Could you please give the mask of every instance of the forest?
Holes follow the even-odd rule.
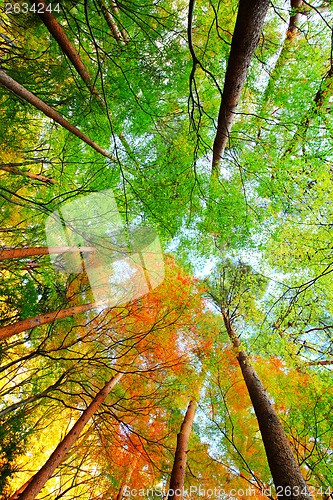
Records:
[[[333,0],[3,0],[0,5],[0,498],[4,500],[164,500],[333,499],[333,198]]]

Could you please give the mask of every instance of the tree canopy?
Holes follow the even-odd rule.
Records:
[[[90,500],[166,497],[179,500],[183,498],[329,498],[333,493],[332,341],[333,323],[332,239],[333,209],[333,0],[240,0],[210,1],[130,0],[6,0],[0,8],[0,381],[0,489],[3,499]],[[140,272],[148,284],[145,293],[133,293],[128,301],[100,304],[96,299],[89,266],[101,261],[123,281],[127,256]],[[107,228],[102,242],[91,236],[91,223],[83,209],[78,210],[79,230],[66,218],[65,207],[100,192],[112,192],[122,227],[115,237]],[[164,264],[164,280],[155,287],[144,255],[130,234],[148,226],[158,235]],[[52,216],[69,240],[65,250],[49,243],[46,227]],[[48,459],[54,451],[64,453],[51,470]],[[81,272],[74,272],[67,263],[79,259]],[[37,491],[38,471],[48,470]],[[101,247],[114,252],[107,262],[102,255]],[[114,242],[122,240],[122,247],[115,258]],[[77,432],[69,447],[66,436]]]

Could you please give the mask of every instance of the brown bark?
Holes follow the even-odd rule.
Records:
[[[183,492],[187,460],[188,444],[191,432],[197,404],[195,400],[190,400],[179,434],[177,436],[177,443],[173,467],[171,474],[169,490],[173,490],[173,495],[172,493],[168,495],[168,500],[181,500],[183,497]]]
[[[110,29],[112,33],[112,34],[116,40],[121,42],[124,43],[128,42],[128,40],[126,34],[124,30],[120,31],[112,15],[108,10],[104,0],[97,0],[97,2],[100,8],[104,18]],[[115,5],[115,7],[116,11],[117,13],[117,9]]]
[[[83,429],[86,424],[98,409],[119,380],[120,380],[123,374],[119,373],[114,377],[104,386],[81,416],[67,435],[57,447],[45,464],[33,478],[23,492],[19,496],[19,500],[34,500],[36,496],[61,462],[63,461],[68,451],[78,438]]]
[[[33,173],[20,170],[15,164],[10,164],[3,165],[5,164],[0,164],[0,169],[14,174],[23,176],[49,184],[56,184],[56,180],[46,177],[42,175],[34,174]]]
[[[312,499],[297,462],[293,454],[288,441],[278,417],[265,389],[245,352],[241,348],[241,343],[233,328],[229,317],[224,308],[222,306],[221,310],[228,335],[231,341],[247,387],[258,422],[264,445],[268,462],[276,490],[280,495],[277,497],[281,500],[293,499],[306,500]]]
[[[96,250],[91,247],[38,247],[22,248],[4,249],[0,247],[0,261],[8,260],[16,258],[22,258],[29,257],[37,255],[58,254],[66,253],[83,252],[92,252]]]
[[[47,116],[59,124],[71,133],[78,137],[96,151],[109,159],[116,160],[110,153],[103,149],[95,143],[89,137],[85,135],[77,128],[70,123],[53,109],[36,96],[6,74],[5,70],[0,70],[0,83],[6,87],[17,95],[25,100],[41,111]]]
[[[319,361],[307,362],[306,365],[308,366],[312,366],[323,365],[321,366],[331,365],[333,364],[333,360],[321,360],[323,361]]]
[[[54,38],[63,52],[71,62],[79,74],[89,90],[100,98],[97,91],[94,86],[93,81],[85,66],[76,50],[55,18],[52,13],[46,10],[47,4],[42,0],[30,0],[31,4],[35,6],[36,11],[50,33]],[[39,8],[42,3],[43,7]],[[43,12],[39,11],[43,10]]]
[[[303,0],[291,0],[291,7],[292,11],[291,12],[289,24],[288,29],[286,34],[286,38],[290,40],[290,39],[294,38],[297,33],[297,26],[300,20],[301,14],[302,16],[301,8],[303,4]]]
[[[238,12],[232,40],[229,58],[225,77],[223,93],[218,118],[217,132],[215,138],[213,146],[213,157],[212,170],[211,174],[213,178],[218,178],[219,170],[218,166],[223,155],[227,143],[234,119],[235,113],[254,52],[259,42],[267,10],[270,3],[269,0],[240,0]]]
[[[71,307],[69,308],[51,312],[34,317],[26,319],[4,327],[0,328],[0,341],[10,337],[14,335],[39,326],[45,324],[52,323],[53,321],[76,315],[96,308],[100,306],[100,303],[94,302],[95,303],[90,303]]]

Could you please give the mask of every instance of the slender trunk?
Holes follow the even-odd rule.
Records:
[[[36,496],[61,462],[63,461],[68,451],[78,438],[83,429],[86,424],[98,409],[119,380],[120,380],[123,374],[119,373],[114,377],[104,386],[81,416],[67,435],[58,446],[44,465],[34,477],[19,497],[20,500],[34,500]]]
[[[139,458],[139,455],[136,455],[131,462],[131,465],[129,466],[125,475],[123,483],[117,495],[116,500],[122,500],[125,487],[127,486],[129,481],[136,466]]]
[[[283,155],[283,158],[295,152],[299,144],[304,138],[309,126],[311,123],[314,117],[318,115],[322,109],[326,110],[326,107],[328,100],[332,95],[333,91],[333,68],[330,69],[325,76],[322,81],[320,87],[317,92],[315,96],[312,104],[309,110],[304,117],[297,129],[286,150]]]
[[[0,164],[0,169],[14,174],[23,176],[49,184],[54,184],[57,182],[53,179],[49,178],[42,175],[34,174],[30,172],[26,172],[21,170],[14,164],[9,163],[11,164],[3,165]]]
[[[111,0],[111,8],[113,12],[115,15],[119,15],[119,11],[116,2],[113,0]],[[127,43],[128,40],[127,35],[125,29],[122,29],[121,32],[122,36]]]
[[[263,103],[260,111],[260,115],[264,114],[267,110],[269,105],[270,100],[270,96],[273,92],[275,88],[276,83],[280,76],[283,68],[285,64],[288,59],[291,47],[295,39],[298,32],[297,27],[300,20],[301,14],[300,9],[303,3],[303,0],[291,0],[291,11],[288,28],[286,34],[283,46],[281,51],[276,62],[265,91],[263,99]],[[258,137],[260,136],[261,126],[258,132]]]
[[[39,326],[45,324],[51,323],[57,320],[76,315],[96,308],[102,305],[100,302],[93,302],[95,303],[90,303],[71,307],[67,309],[64,309],[44,314],[34,317],[26,319],[4,327],[0,328],[0,341],[8,338],[14,335],[28,330]]]
[[[0,261],[9,260],[16,258],[22,258],[29,257],[37,255],[58,254],[66,253],[83,252],[93,252],[96,250],[92,247],[38,247],[22,248],[4,249],[0,247]]]
[[[168,488],[174,492],[168,495],[168,500],[181,500],[183,497],[183,493],[185,476],[187,459],[188,445],[189,439],[191,432],[197,404],[195,400],[190,400],[179,434],[177,436],[177,444],[173,467],[170,479],[170,487]]]
[[[65,55],[67,56],[90,91],[101,99],[96,89],[95,89],[93,81],[90,75],[76,50],[66,35],[63,29],[59,24],[51,12],[47,11],[47,4],[42,0],[30,0],[31,4],[35,6],[36,11],[50,33],[54,38]],[[41,4],[43,8],[39,8]]]
[[[238,12],[232,40],[229,58],[225,77],[223,93],[218,118],[217,132],[215,138],[213,146],[213,155],[212,170],[211,174],[213,178],[218,178],[219,172],[218,166],[223,155],[227,143],[234,119],[235,113],[245,81],[254,52],[259,42],[265,18],[270,2],[269,0],[240,0]]]
[[[113,17],[109,11],[108,10],[104,0],[97,0],[98,5],[100,8],[104,18],[106,22],[109,27],[114,38],[122,43],[124,43],[128,42],[128,40],[124,31],[120,31]]]
[[[25,100],[41,111],[47,116],[52,119],[74,135],[79,138],[99,153],[108,158],[114,160],[114,157],[108,152],[99,146],[87,136],[85,135],[77,128],[70,123],[53,109],[36,96],[6,74],[5,70],[0,70],[0,83],[6,87],[17,95]]]
[[[245,352],[241,348],[241,343],[231,324],[230,319],[223,306],[221,310],[228,335],[231,341],[237,357],[255,412],[257,418],[265,449],[268,462],[276,490],[280,500],[289,500],[291,499],[308,500],[312,499],[298,464],[293,454],[286,436],[273,406],[270,401],[267,393],[251,363]]]

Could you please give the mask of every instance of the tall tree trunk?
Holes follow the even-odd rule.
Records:
[[[9,260],[16,258],[22,258],[29,257],[37,255],[58,254],[66,253],[83,252],[94,252],[96,248],[90,247],[67,247],[38,247],[22,248],[4,249],[0,247],[0,261]]]
[[[15,164],[11,163],[7,164],[0,164],[0,169],[14,174],[23,176],[49,184],[54,184],[57,182],[53,179],[49,178],[42,175],[34,174],[30,172],[23,171],[16,166]]]
[[[270,100],[270,96],[273,92],[276,84],[281,74],[283,68],[289,56],[290,48],[293,43],[298,32],[297,26],[300,20],[302,14],[300,10],[303,4],[303,0],[291,0],[291,11],[288,28],[286,34],[283,46],[273,69],[263,97],[263,103],[260,111],[260,115],[264,114],[267,110],[269,105]],[[261,126],[258,132],[258,137],[260,136]]]
[[[241,348],[241,343],[233,328],[229,317],[224,308],[222,306],[221,310],[228,335],[231,341],[247,387],[258,422],[264,445],[268,462],[278,496],[279,499],[284,500],[292,499],[307,500],[312,499],[298,464],[293,454],[286,436],[274,408],[269,399],[268,395],[251,363],[246,354]]]
[[[86,424],[98,409],[119,380],[120,380],[123,374],[119,373],[114,377],[104,386],[81,416],[67,435],[57,447],[45,464],[33,478],[28,485],[20,495],[18,500],[34,500],[36,496],[61,462],[63,461],[68,451],[78,438],[83,429]]]
[[[177,436],[177,443],[173,467],[170,479],[170,485],[169,489],[174,492],[168,496],[168,500],[181,500],[183,497],[183,492],[187,460],[188,444],[191,432],[197,404],[195,400],[190,400],[179,434]]]
[[[128,41],[126,34],[124,30],[120,31],[112,15],[107,8],[106,4],[104,0],[97,0],[98,5],[100,8],[104,18],[110,29],[114,38],[118,41],[122,43],[127,43]]]
[[[42,0],[30,0],[31,4],[35,6],[36,11],[50,33],[54,38],[65,55],[67,56],[90,91],[101,99],[97,91],[94,86],[93,81],[90,75],[76,50],[66,35],[63,29],[59,24],[51,12],[47,11],[47,4]],[[43,8],[39,8],[41,4]]]
[[[310,108],[302,120],[288,146],[286,150],[283,155],[283,158],[295,152],[299,144],[305,137],[306,132],[314,117],[318,115],[322,109],[325,109],[329,99],[333,93],[333,67],[331,67],[325,76],[322,80],[320,87],[317,92],[315,96],[312,104]]]
[[[240,0],[238,12],[232,40],[229,58],[225,77],[223,93],[218,118],[217,132],[215,138],[213,146],[213,158],[211,174],[212,178],[218,178],[219,172],[219,164],[224,152],[227,143],[234,119],[235,113],[245,81],[252,58],[260,39],[265,18],[270,2],[269,0]]]
[[[63,127],[71,133],[79,138],[99,153],[108,158],[115,161],[115,158],[108,152],[99,146],[87,136],[83,134],[80,130],[71,124],[53,109],[17,82],[7,75],[5,71],[0,69],[0,83],[20,97],[34,106]]]
[[[102,305],[100,302],[93,302],[95,303],[90,303],[71,307],[69,308],[51,312],[34,317],[26,319],[4,327],[0,328],[0,341],[10,337],[14,335],[39,326],[45,324],[52,323],[53,321],[76,315],[96,308]]]

